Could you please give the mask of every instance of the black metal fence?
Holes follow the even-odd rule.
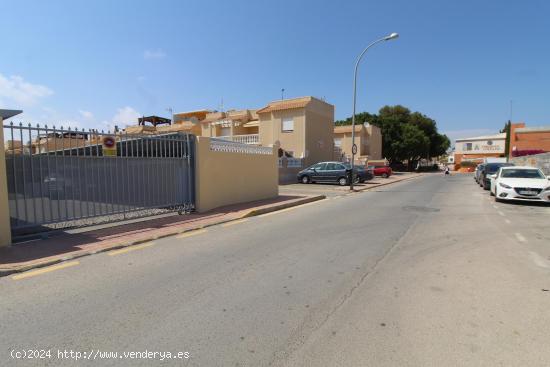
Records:
[[[106,133],[93,130],[60,129],[11,123],[3,126],[7,140],[6,162],[11,223],[14,232],[51,224],[65,227],[90,223],[82,220],[93,218],[118,216],[122,219],[127,216],[147,215],[168,211],[188,212],[194,210],[194,149],[195,139],[193,135],[178,132],[152,135],[138,135],[125,132]]]

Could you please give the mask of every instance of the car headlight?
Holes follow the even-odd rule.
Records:
[[[511,189],[512,187],[503,183],[499,183],[500,186],[507,189]]]

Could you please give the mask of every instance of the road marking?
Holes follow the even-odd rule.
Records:
[[[509,219],[505,219],[505,221],[507,224],[511,224],[511,221]]]
[[[293,206],[295,207],[291,207],[275,211],[259,215],[258,217],[266,217],[268,216],[277,214],[285,212],[299,208],[299,206]]]
[[[121,249],[112,251],[107,253],[109,256],[113,256],[133,251],[153,246],[155,242],[148,242],[142,244],[131,246],[126,247]]]
[[[503,217],[506,215],[501,211],[497,211],[499,212],[497,213]]]
[[[524,243],[527,242],[526,238],[520,233],[515,233],[515,235],[518,240],[519,241]]]
[[[12,276],[13,281],[14,280],[18,280],[35,276],[43,274],[62,269],[74,266],[79,265],[79,261],[70,261],[72,262],[67,262],[39,269]]]
[[[175,237],[178,239],[186,238],[189,237],[205,233],[208,231],[205,229],[201,229],[197,230],[194,230],[186,232]]]
[[[275,211],[259,215],[257,216],[260,217],[266,217],[268,216],[286,212],[297,209],[312,205],[320,204],[329,200],[328,198],[323,198],[325,199],[318,200],[303,204]]]
[[[222,224],[222,227],[227,227],[238,224],[249,221],[247,220],[249,219],[239,219],[241,220],[237,220],[229,222]]]
[[[493,208],[498,209],[498,206],[494,205],[493,204]]]

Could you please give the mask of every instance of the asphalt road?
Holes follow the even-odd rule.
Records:
[[[488,194],[476,186],[470,176],[428,175],[375,190],[326,200],[218,227],[181,238],[168,238],[119,252],[99,254],[81,259],[67,267],[29,277],[0,279],[0,360],[3,365],[21,365],[240,366],[549,366],[550,311],[550,207],[531,205],[495,204]],[[189,359],[127,359],[122,352],[189,352]],[[11,351],[51,350],[51,358],[27,360],[10,358]],[[58,350],[77,353],[93,360],[59,359]],[[104,352],[119,352],[115,358],[100,359]]]

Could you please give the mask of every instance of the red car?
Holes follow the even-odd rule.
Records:
[[[369,166],[368,169],[374,176],[380,176],[384,178],[387,178],[392,175],[392,171],[391,167],[387,166]]]

